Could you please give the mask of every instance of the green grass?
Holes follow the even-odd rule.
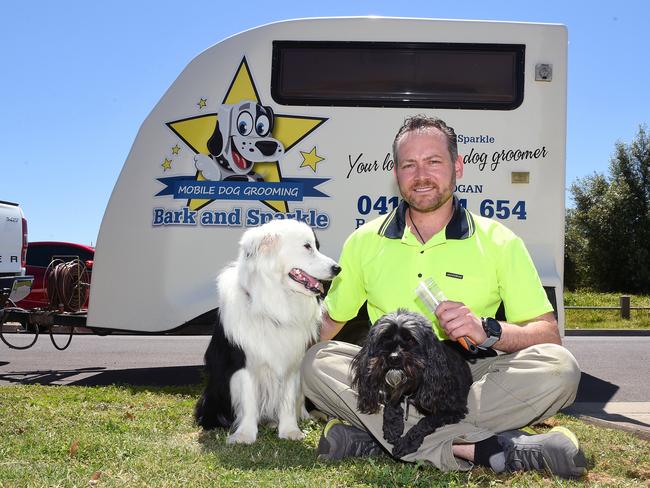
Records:
[[[559,424],[569,427],[581,440],[591,467],[586,479],[569,482],[534,472],[498,476],[487,470],[478,468],[468,473],[442,473],[430,466],[399,463],[386,458],[326,464],[316,460],[315,451],[322,425],[312,420],[300,425],[307,434],[305,441],[281,441],[271,429],[263,428],[257,443],[251,446],[229,446],[225,444],[226,433],[222,431],[203,433],[192,423],[192,409],[199,392],[199,386],[182,388],[86,387],[21,385],[0,387],[0,487],[51,487],[114,486],[143,487],[258,486],[285,487],[409,486],[418,487],[445,486],[630,486],[648,485],[650,474],[650,443],[623,432],[595,427],[567,416],[557,415],[537,428],[542,431]]]
[[[620,310],[565,310],[565,329],[596,329],[600,328],[613,329],[650,329],[650,310],[631,310],[629,320],[620,319]],[[626,293],[604,293],[581,290],[571,292],[564,290],[564,306],[620,306],[620,296]],[[650,307],[650,295],[631,295],[631,306]]]

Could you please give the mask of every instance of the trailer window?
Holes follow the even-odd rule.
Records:
[[[445,108],[510,110],[519,107],[523,99],[525,45],[513,44],[469,44],[427,43],[285,41],[273,41],[272,96],[277,103],[288,105],[301,105]]]

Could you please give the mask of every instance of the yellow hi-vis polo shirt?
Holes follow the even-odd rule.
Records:
[[[425,244],[421,244],[406,224],[407,203],[403,201],[390,214],[366,223],[350,235],[344,244],[339,261],[342,271],[334,280],[325,301],[331,319],[343,322],[353,319],[366,300],[370,320],[373,325],[382,315],[404,308],[425,314],[434,323],[434,330],[439,338],[446,338],[434,314],[429,312],[414,292],[420,281],[433,278],[449,300],[463,302],[478,317],[493,317],[503,301],[507,321],[513,323],[526,321],[553,310],[540,281],[538,274],[522,240],[501,223],[472,214],[461,205],[454,195],[452,218],[445,228],[430,238]]]

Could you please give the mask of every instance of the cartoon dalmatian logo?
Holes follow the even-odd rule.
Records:
[[[221,105],[218,111],[218,118],[215,129],[207,144],[210,155],[197,154],[194,158],[196,168],[202,173],[204,178],[211,181],[264,181],[262,176],[252,171],[253,165],[258,162],[277,161],[284,153],[285,148],[279,141],[271,137],[274,121],[274,116],[272,108],[253,101],[247,100],[237,104],[227,105]]]

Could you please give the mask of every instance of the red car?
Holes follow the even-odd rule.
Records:
[[[47,268],[53,259],[60,259],[64,261],[69,261],[75,258],[79,258],[85,265],[88,270],[89,276],[89,283],[94,257],[95,249],[92,247],[73,243],[61,242],[30,242],[27,247],[26,270],[26,275],[33,275],[34,279],[31,292],[27,297],[16,304],[19,307],[27,309],[38,308],[46,308],[48,305],[48,299],[44,283],[44,276]],[[82,308],[87,308],[88,304],[87,299]]]

